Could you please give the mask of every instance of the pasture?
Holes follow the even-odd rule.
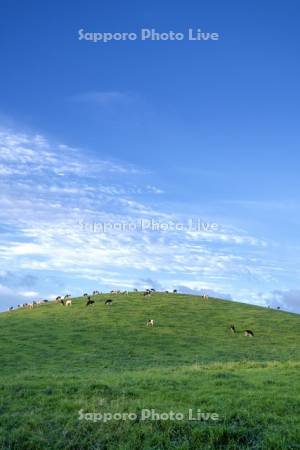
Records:
[[[30,309],[23,309],[0,314],[0,368],[0,449],[66,450],[203,449],[240,449],[291,450],[300,449],[300,317],[294,314],[211,298],[204,300],[196,296],[156,293],[144,299],[141,292],[127,295],[114,295],[112,306],[105,305],[105,300],[112,297],[108,294],[91,296],[96,304],[86,307],[86,297],[72,298],[72,305],[68,307],[52,302]],[[79,420],[80,411],[87,413],[135,413],[137,418],[133,420]],[[142,409],[152,409],[162,413],[171,411],[184,413],[184,420],[141,420]],[[218,414],[219,420],[187,420],[188,409]],[[254,337],[244,337],[245,329],[254,330]],[[237,333],[230,333],[230,324],[235,324]],[[154,326],[147,327],[146,322],[154,319]]]

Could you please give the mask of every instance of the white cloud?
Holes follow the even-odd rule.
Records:
[[[40,135],[33,135],[18,133],[11,130],[2,130],[0,132],[0,166],[2,174],[11,175],[17,174],[25,176],[28,175],[32,176],[35,175],[51,174],[59,177],[68,174],[68,175],[94,177],[99,175],[99,173],[111,173],[134,174],[141,173],[138,169],[131,165],[127,165],[112,161],[93,158],[89,152],[85,150],[84,154],[78,149],[56,143],[48,142],[46,138]]]
[[[39,244],[29,243],[11,243],[9,247],[9,251],[12,257],[24,255],[26,255],[43,254],[43,250]],[[0,253],[4,254],[4,257],[7,253],[7,248],[5,247],[1,247],[0,245]]]
[[[266,304],[270,305],[270,306],[275,308],[279,307],[282,309],[295,312],[300,313],[300,289],[287,289],[285,290],[275,290],[271,292],[258,294],[258,296],[264,300]]]
[[[21,291],[17,293],[23,297],[27,298],[38,297],[39,293],[35,291]]]
[[[274,263],[265,264],[264,256],[268,243],[242,230],[220,227],[219,232],[192,231],[187,229],[162,232],[148,230],[120,231],[111,229],[104,233],[83,229],[81,224],[133,222],[151,218],[158,222],[172,221],[182,223],[186,220],[174,211],[170,213],[156,204],[157,195],[163,193],[160,188],[151,184],[147,171],[122,163],[105,160],[62,144],[53,144],[40,134],[23,134],[3,129],[0,133],[0,171],[3,175],[0,181],[0,223],[5,229],[0,238],[0,254],[3,262],[0,271],[10,267],[14,272],[25,271],[43,273],[51,271],[60,273],[62,277],[69,273],[78,278],[99,280],[107,285],[130,287],[135,279],[145,279],[150,275],[159,276],[161,282],[196,290],[208,289],[212,292],[236,293],[235,283],[258,284],[276,282],[279,267]]]

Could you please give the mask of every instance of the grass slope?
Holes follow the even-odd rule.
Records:
[[[138,293],[127,296],[114,296],[113,306],[104,306],[105,295],[95,296],[96,307],[85,307],[85,298],[73,299],[73,306],[67,308],[52,302],[32,310],[21,310],[0,314],[1,351],[0,404],[0,448],[5,450],[108,449],[132,450],[137,449],[300,449],[300,424],[299,415],[300,381],[299,377],[300,359],[300,319],[297,315],[210,298],[205,302],[200,297],[157,293],[147,300]],[[164,421],[140,420],[140,413],[143,408],[164,412],[171,411],[185,413],[190,409],[218,413],[219,421]],[[108,422],[79,420],[79,411],[90,412],[134,412],[139,417],[135,420],[113,420]],[[255,338],[245,338],[242,331],[247,328],[254,329]],[[234,336],[227,330],[232,322],[239,332]],[[145,324],[148,317],[155,320],[154,328],[147,328]]]

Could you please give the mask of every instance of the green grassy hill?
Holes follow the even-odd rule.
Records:
[[[112,306],[103,305],[107,295],[95,296],[95,307],[86,307],[84,298],[74,299],[70,308],[52,302],[30,310],[20,310],[0,314],[1,351],[0,362],[0,449],[64,450],[105,449],[240,449],[300,449],[300,376],[300,316],[292,314],[211,298],[205,301],[199,297],[176,294],[156,294],[145,300],[139,292],[128,296],[115,295]],[[184,414],[184,420],[141,420],[142,409],[154,409],[156,413],[177,412]],[[92,416],[81,416],[88,413],[135,413],[137,418],[130,420],[91,421]],[[218,414],[220,420],[187,420],[188,409]],[[248,338],[243,335],[244,329],[253,329],[255,338]],[[154,319],[156,325],[152,328],[145,326],[147,319]],[[229,324],[234,324],[238,332],[234,335],[229,332]]]

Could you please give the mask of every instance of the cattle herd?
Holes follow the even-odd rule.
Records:
[[[68,307],[72,306],[72,300],[70,294],[66,294],[64,297],[58,296],[54,299],[55,303]],[[38,301],[34,301],[27,303],[17,305],[17,309],[22,308],[31,309],[47,303],[51,300],[40,300]],[[84,293],[83,296],[87,299],[86,303],[86,307],[95,306],[96,302],[92,298],[92,296],[101,295],[101,292],[94,290],[92,294]],[[153,289],[147,289],[142,292],[143,298],[151,297],[152,294],[156,292],[156,290],[152,288]],[[128,295],[128,291],[115,290],[111,290],[110,293],[112,295]],[[244,336],[249,337],[254,337],[254,332],[248,329],[244,331]],[[148,319],[146,323],[146,327],[154,327],[154,319]],[[110,297],[104,301],[104,305],[112,306],[113,301]],[[229,329],[233,335],[237,333],[236,327],[232,324]],[[200,296],[203,300],[208,300],[208,294],[204,294]],[[178,292],[175,288],[172,294],[177,294]],[[11,311],[15,309],[14,307],[9,307],[8,310]],[[133,292],[137,293],[139,289],[134,289]],[[165,294],[169,294],[169,291],[165,291]]]

